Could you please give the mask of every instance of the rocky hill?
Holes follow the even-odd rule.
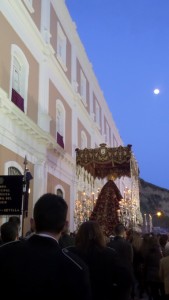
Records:
[[[166,227],[169,228],[169,190],[167,189],[162,188],[147,182],[140,178],[139,182],[140,198],[140,209],[142,214],[147,213],[147,214],[151,214],[153,217],[153,222],[154,226]],[[155,215],[157,211],[161,211],[163,216],[159,217]]]

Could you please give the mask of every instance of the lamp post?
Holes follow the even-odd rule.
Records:
[[[33,177],[30,172],[28,168],[27,167],[28,164],[27,157],[25,154],[24,163],[23,161],[24,167],[23,184],[23,190],[22,207],[22,235],[23,237],[24,227],[24,221],[26,215],[27,217],[28,206],[29,190],[29,188],[30,180],[34,178]]]
[[[149,213],[149,214],[144,213],[144,231],[148,233],[149,232],[150,234],[153,230],[153,217],[157,216],[155,217],[159,218],[161,217],[165,214],[161,211],[159,210],[154,213],[152,214]]]
[[[146,234],[148,230],[147,226],[148,228],[147,224],[148,226],[147,219],[147,215],[148,214],[144,213],[144,220],[143,218],[144,222],[144,231]]]

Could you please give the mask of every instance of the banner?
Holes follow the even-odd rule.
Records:
[[[0,176],[0,215],[21,215],[22,213],[22,207],[23,187],[23,175],[4,175]]]

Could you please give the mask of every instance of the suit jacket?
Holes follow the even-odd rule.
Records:
[[[108,246],[114,249],[115,249],[119,256],[122,261],[123,259],[123,262],[129,264],[127,265],[132,265],[133,263],[133,250],[132,245],[128,241],[123,238],[119,236],[115,236],[114,239],[110,240],[110,243],[109,241]]]
[[[57,241],[49,237],[45,237],[34,234],[28,239],[10,243],[0,247],[0,279],[1,293],[5,295],[8,298],[13,297],[11,298],[17,297],[17,299],[39,299],[43,298],[50,299],[80,299],[87,300],[91,299],[89,276],[88,269],[84,262],[75,255],[66,250],[66,252],[62,251],[57,242]],[[62,294],[61,298],[58,296]]]

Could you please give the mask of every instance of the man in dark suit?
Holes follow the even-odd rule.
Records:
[[[124,225],[120,223],[119,223],[115,226],[114,231],[115,235],[113,239],[112,238],[108,244],[108,246],[116,250],[116,251],[120,257],[121,260],[130,265],[134,264],[133,263],[133,249],[131,245],[126,239],[126,229]]]
[[[30,238],[8,244],[0,247],[0,266],[1,270],[0,275],[1,289],[1,293],[8,298],[16,296],[19,299],[28,299],[32,298],[39,299],[43,298],[50,299],[66,299],[70,298],[78,300],[89,300],[91,296],[88,268],[77,256],[68,251],[64,252],[59,246],[58,241],[66,220],[67,210],[67,205],[65,201],[62,197],[48,193],[40,197],[36,203],[34,209],[34,219],[36,232]]]
[[[117,223],[114,229],[114,233],[115,235],[110,241],[107,245],[109,247],[114,249],[118,255],[119,259],[120,259],[121,263],[127,267],[131,275],[132,279],[132,284],[129,290],[128,291],[128,295],[123,299],[129,300],[132,293],[132,289],[134,288],[135,281],[134,277],[133,264],[133,249],[131,245],[126,239],[126,229],[124,225],[120,223]]]

